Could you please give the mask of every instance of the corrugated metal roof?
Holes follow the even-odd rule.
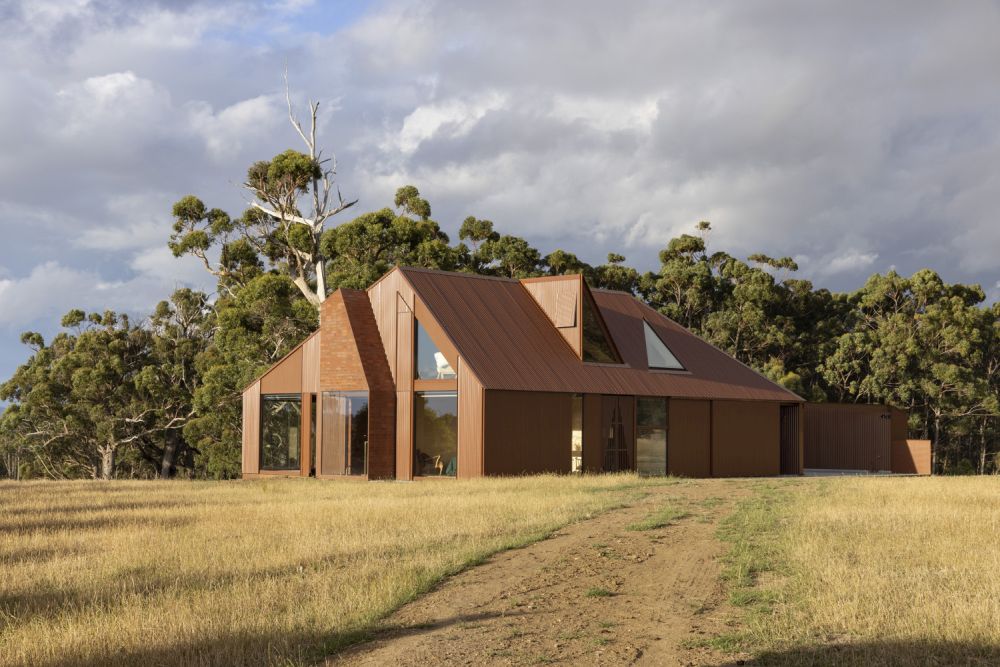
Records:
[[[520,281],[491,277],[401,267],[404,276],[437,320],[475,374],[487,389],[647,395],[739,400],[802,401],[800,397],[774,383],[626,293],[598,290],[592,292],[614,342],[625,361],[624,366],[582,363]],[[647,321],[688,371],[650,371],[647,367],[643,321]]]

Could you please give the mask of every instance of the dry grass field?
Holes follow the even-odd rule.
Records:
[[[502,549],[531,542],[568,523],[635,500],[658,484],[670,484],[671,503],[647,517],[641,506],[600,520],[635,536],[660,531],[667,550],[674,525],[700,525],[702,507],[685,500],[695,488],[736,508],[717,533],[728,544],[723,566],[731,606],[732,632],[709,640],[713,650],[754,657],[761,664],[940,665],[1000,665],[1000,478],[881,478],[713,480],[695,484],[642,480],[632,476],[543,477],[414,484],[318,482],[314,480],[276,480],[232,483],[62,482],[0,483],[0,665],[111,664],[309,664],[367,635],[388,613],[432,587],[439,580]]]
[[[760,482],[757,495],[731,517],[723,536],[734,542],[727,573],[733,584],[732,601],[745,609],[743,629],[727,639],[752,651],[762,664],[939,665],[1000,665],[1000,477],[890,478],[856,478]]]
[[[424,591],[440,579],[496,551],[535,540],[564,524],[605,510],[635,496],[647,482],[633,476],[547,477],[416,484],[318,482],[314,480],[281,480],[234,483],[136,482],[52,482],[0,483],[0,665],[298,664],[310,662],[359,637],[390,611]]]

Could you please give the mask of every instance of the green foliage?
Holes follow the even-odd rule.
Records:
[[[0,398],[11,402],[0,418],[0,464],[8,471],[53,477],[187,475],[226,478],[240,474],[241,390],[317,328],[318,305],[337,287],[364,289],[397,264],[512,278],[580,273],[592,287],[629,292],[769,378],[809,400],[886,403],[909,409],[911,434],[933,439],[937,472],[1000,472],[1000,303],[986,309],[980,287],[946,284],[934,271],[922,270],[907,278],[894,272],[872,276],[860,291],[836,295],[793,276],[799,268],[793,259],[756,253],[744,260],[708,249],[709,222],[698,222],[695,232],[674,237],[659,254],[659,269],[640,274],[620,253],[610,252],[604,264],[593,266],[561,248],[544,256],[523,238],[499,233],[491,220],[469,216],[462,220],[455,245],[431,216],[431,205],[412,184],[397,189],[391,207],[371,210],[337,226],[324,227],[326,218],[353,205],[342,200],[332,212],[324,202],[323,188],[333,174],[308,155],[290,150],[249,167],[245,184],[257,201],[236,219],[190,195],[175,202],[168,245],[176,256],[195,255],[218,280],[217,299],[182,289],[155,308],[148,321],[136,326],[121,314],[71,311],[61,320],[64,330],[49,344],[35,331],[21,335],[32,356],[0,389]],[[299,210],[312,199],[313,218]]]

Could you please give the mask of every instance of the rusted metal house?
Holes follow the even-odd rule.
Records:
[[[822,403],[804,405],[803,449],[804,455],[803,468],[808,472],[856,472],[930,475],[931,471],[931,443],[927,440],[907,439],[907,413],[899,408],[882,405]]]
[[[366,291],[338,290],[322,304],[320,329],[246,389],[243,396],[243,476],[312,475],[323,478],[410,479],[636,470],[643,474],[675,474],[695,477],[800,474],[803,461],[802,398],[772,382],[626,293],[590,289],[579,275],[514,280],[409,268],[394,268]]]

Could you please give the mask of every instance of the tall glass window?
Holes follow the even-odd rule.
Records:
[[[297,395],[266,394],[261,396],[260,463],[260,470],[298,470],[300,466],[301,440],[300,432],[301,426],[301,397]]]
[[[640,475],[649,476],[663,475],[667,474],[667,405],[665,398],[637,397],[636,424],[637,429],[636,438],[636,454],[637,470]]]
[[[612,363],[619,364],[621,360],[607,336],[596,305],[592,300],[589,294],[584,291],[582,326],[583,360],[589,362]]]
[[[365,475],[367,471],[368,429],[369,400],[367,392],[323,392],[323,474],[332,475]]]
[[[454,477],[457,472],[457,392],[416,392],[414,398],[414,476],[439,476]]]
[[[571,410],[571,473],[581,473],[583,470],[583,394],[576,394],[572,397]]]
[[[316,447],[317,441],[316,437],[317,413],[317,394],[310,394],[310,475],[316,475]]]
[[[454,379],[457,375],[443,354],[439,350],[432,340],[426,329],[417,320],[416,324],[415,377],[419,379]]]

